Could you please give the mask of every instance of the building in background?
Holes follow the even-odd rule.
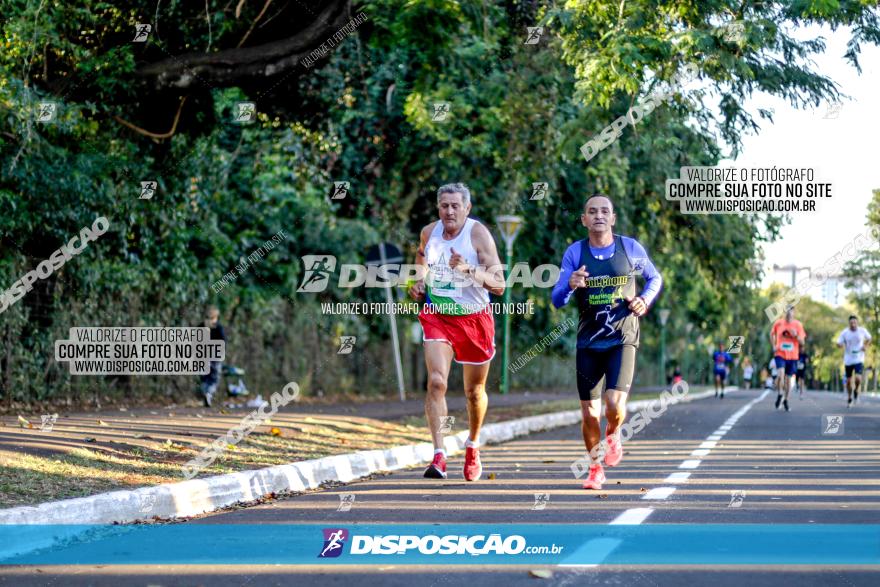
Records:
[[[850,291],[845,287],[843,277],[838,273],[830,276],[820,285],[810,288],[804,293],[815,300],[820,301],[836,308],[846,303],[847,295]],[[764,288],[774,283],[778,283],[788,288],[795,287],[797,283],[812,276],[812,268],[807,266],[797,266],[792,264],[784,265],[774,265],[765,273]]]

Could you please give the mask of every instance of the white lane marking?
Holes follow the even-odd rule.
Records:
[[[690,472],[674,472],[669,475],[664,481],[664,483],[682,483],[687,481],[691,474]]]
[[[622,542],[618,539],[602,538],[588,541],[573,553],[569,553],[568,559],[575,558],[579,552],[587,552],[601,555],[600,563],[590,564],[558,564],[557,567],[574,568],[592,568],[600,566],[601,562]],[[645,521],[655,509],[651,508],[631,508],[624,511],[608,524],[611,525],[638,525]],[[666,486],[652,489],[641,498],[643,499],[666,499],[676,491],[676,487]],[[664,482],[683,482],[688,480],[690,473],[681,471],[671,473]],[[684,461],[679,465],[679,469],[696,469],[702,461],[698,459],[689,459]],[[744,414],[751,406],[760,401],[769,393],[765,391],[762,395],[751,402],[736,414],[737,418]],[[722,432],[716,431],[701,446],[708,445],[710,441],[719,440],[727,430]],[[732,426],[726,426],[728,430]],[[726,427],[722,426],[719,430]]]
[[[582,545],[569,555],[566,560],[576,560],[580,555],[585,555],[590,558],[597,557],[600,562],[605,560],[611,552],[617,548],[622,542],[620,539],[604,538],[599,538],[590,540]],[[591,568],[598,567],[600,563],[584,564],[559,563],[557,567],[578,568]]]
[[[692,452],[690,456],[701,457],[707,456],[711,451],[709,450],[711,449],[697,449]]]
[[[609,524],[612,525],[636,525],[640,524],[654,511],[653,508],[631,508],[623,512]]]
[[[582,553],[589,553],[590,557],[598,556],[601,563],[621,543],[621,539],[602,538],[591,540],[584,544],[569,555],[568,560],[575,559]],[[611,525],[638,525],[645,521],[654,510],[651,508],[632,508],[624,511],[608,524]],[[600,563],[586,564],[568,564],[562,563],[557,565],[558,567],[575,568],[591,568],[598,567]]]
[[[707,440],[700,444],[698,448],[703,449],[710,449],[715,447],[717,443],[717,442],[709,440]]]
[[[642,496],[642,499],[647,500],[663,500],[667,499],[676,491],[676,487],[660,487],[652,489]]]

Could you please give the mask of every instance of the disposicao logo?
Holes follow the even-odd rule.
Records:
[[[323,529],[324,539],[323,548],[317,558],[333,558],[338,557],[342,554],[344,545],[349,536],[348,530],[340,528],[332,528],[328,529]]]

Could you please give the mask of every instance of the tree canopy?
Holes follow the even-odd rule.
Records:
[[[333,288],[320,295],[295,292],[303,274],[300,256],[324,252],[350,263],[362,261],[368,246],[389,239],[413,257],[419,230],[436,216],[434,193],[439,184],[464,180],[474,193],[474,214],[492,228],[496,214],[519,214],[526,219],[514,251],[515,262],[559,263],[566,246],[584,235],[578,217],[586,196],[600,191],[615,198],[619,231],[642,241],[667,283],[657,306],[673,310],[669,333],[673,341],[685,338],[685,323],[697,325],[691,336],[722,336],[754,317],[761,240],[775,238],[782,219],[762,216],[684,215],[663,198],[664,181],[685,165],[709,165],[737,152],[742,134],[756,131],[769,112],[750,113],[744,105],[755,92],[770,92],[800,107],[836,97],[838,90],[809,60],[825,42],[797,38],[795,27],[812,23],[851,27],[852,39],[845,57],[856,68],[861,44],[879,42],[877,9],[868,2],[661,2],[421,1],[325,2],[318,8],[301,3],[241,2],[177,3],[39,2],[14,0],[5,4],[0,57],[0,281],[6,289],[99,215],[110,219],[110,231],[0,315],[0,392],[10,401],[56,400],[118,387],[168,393],[167,380],[122,381],[71,377],[52,358],[52,343],[74,326],[196,323],[203,304],[216,302],[229,326],[231,352],[266,386],[297,378],[306,391],[385,390],[392,384],[385,316],[323,316],[316,302],[381,298],[381,292]],[[587,163],[579,147],[690,62],[699,67],[697,85],[674,96]],[[537,313],[514,318],[514,348],[528,348],[565,316],[549,307],[549,290],[513,289],[513,300],[534,300]],[[210,286],[281,228],[291,237],[218,294]],[[356,363],[341,364],[332,350],[342,332],[361,335],[365,351]],[[241,102],[255,103],[256,121],[245,125],[235,117]],[[333,182],[350,182],[349,197],[332,200]],[[57,104],[53,121],[37,120],[41,103]],[[139,199],[142,181],[158,182],[153,199]],[[533,182],[550,184],[546,198],[530,200]],[[645,328],[645,348],[656,349],[657,328]],[[151,24],[147,40],[134,42],[138,24]],[[527,44],[528,27],[542,27],[539,42]],[[434,104],[449,103],[448,117],[436,120]],[[572,346],[571,331],[557,345]]]

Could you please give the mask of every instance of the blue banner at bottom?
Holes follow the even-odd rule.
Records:
[[[236,564],[333,565],[437,564],[620,565],[880,565],[880,525],[651,524],[635,525],[554,524],[466,525],[390,525],[356,524],[342,525],[185,523],[162,525],[105,526],[61,525],[0,525],[0,565],[148,565],[155,564],[232,565]]]

